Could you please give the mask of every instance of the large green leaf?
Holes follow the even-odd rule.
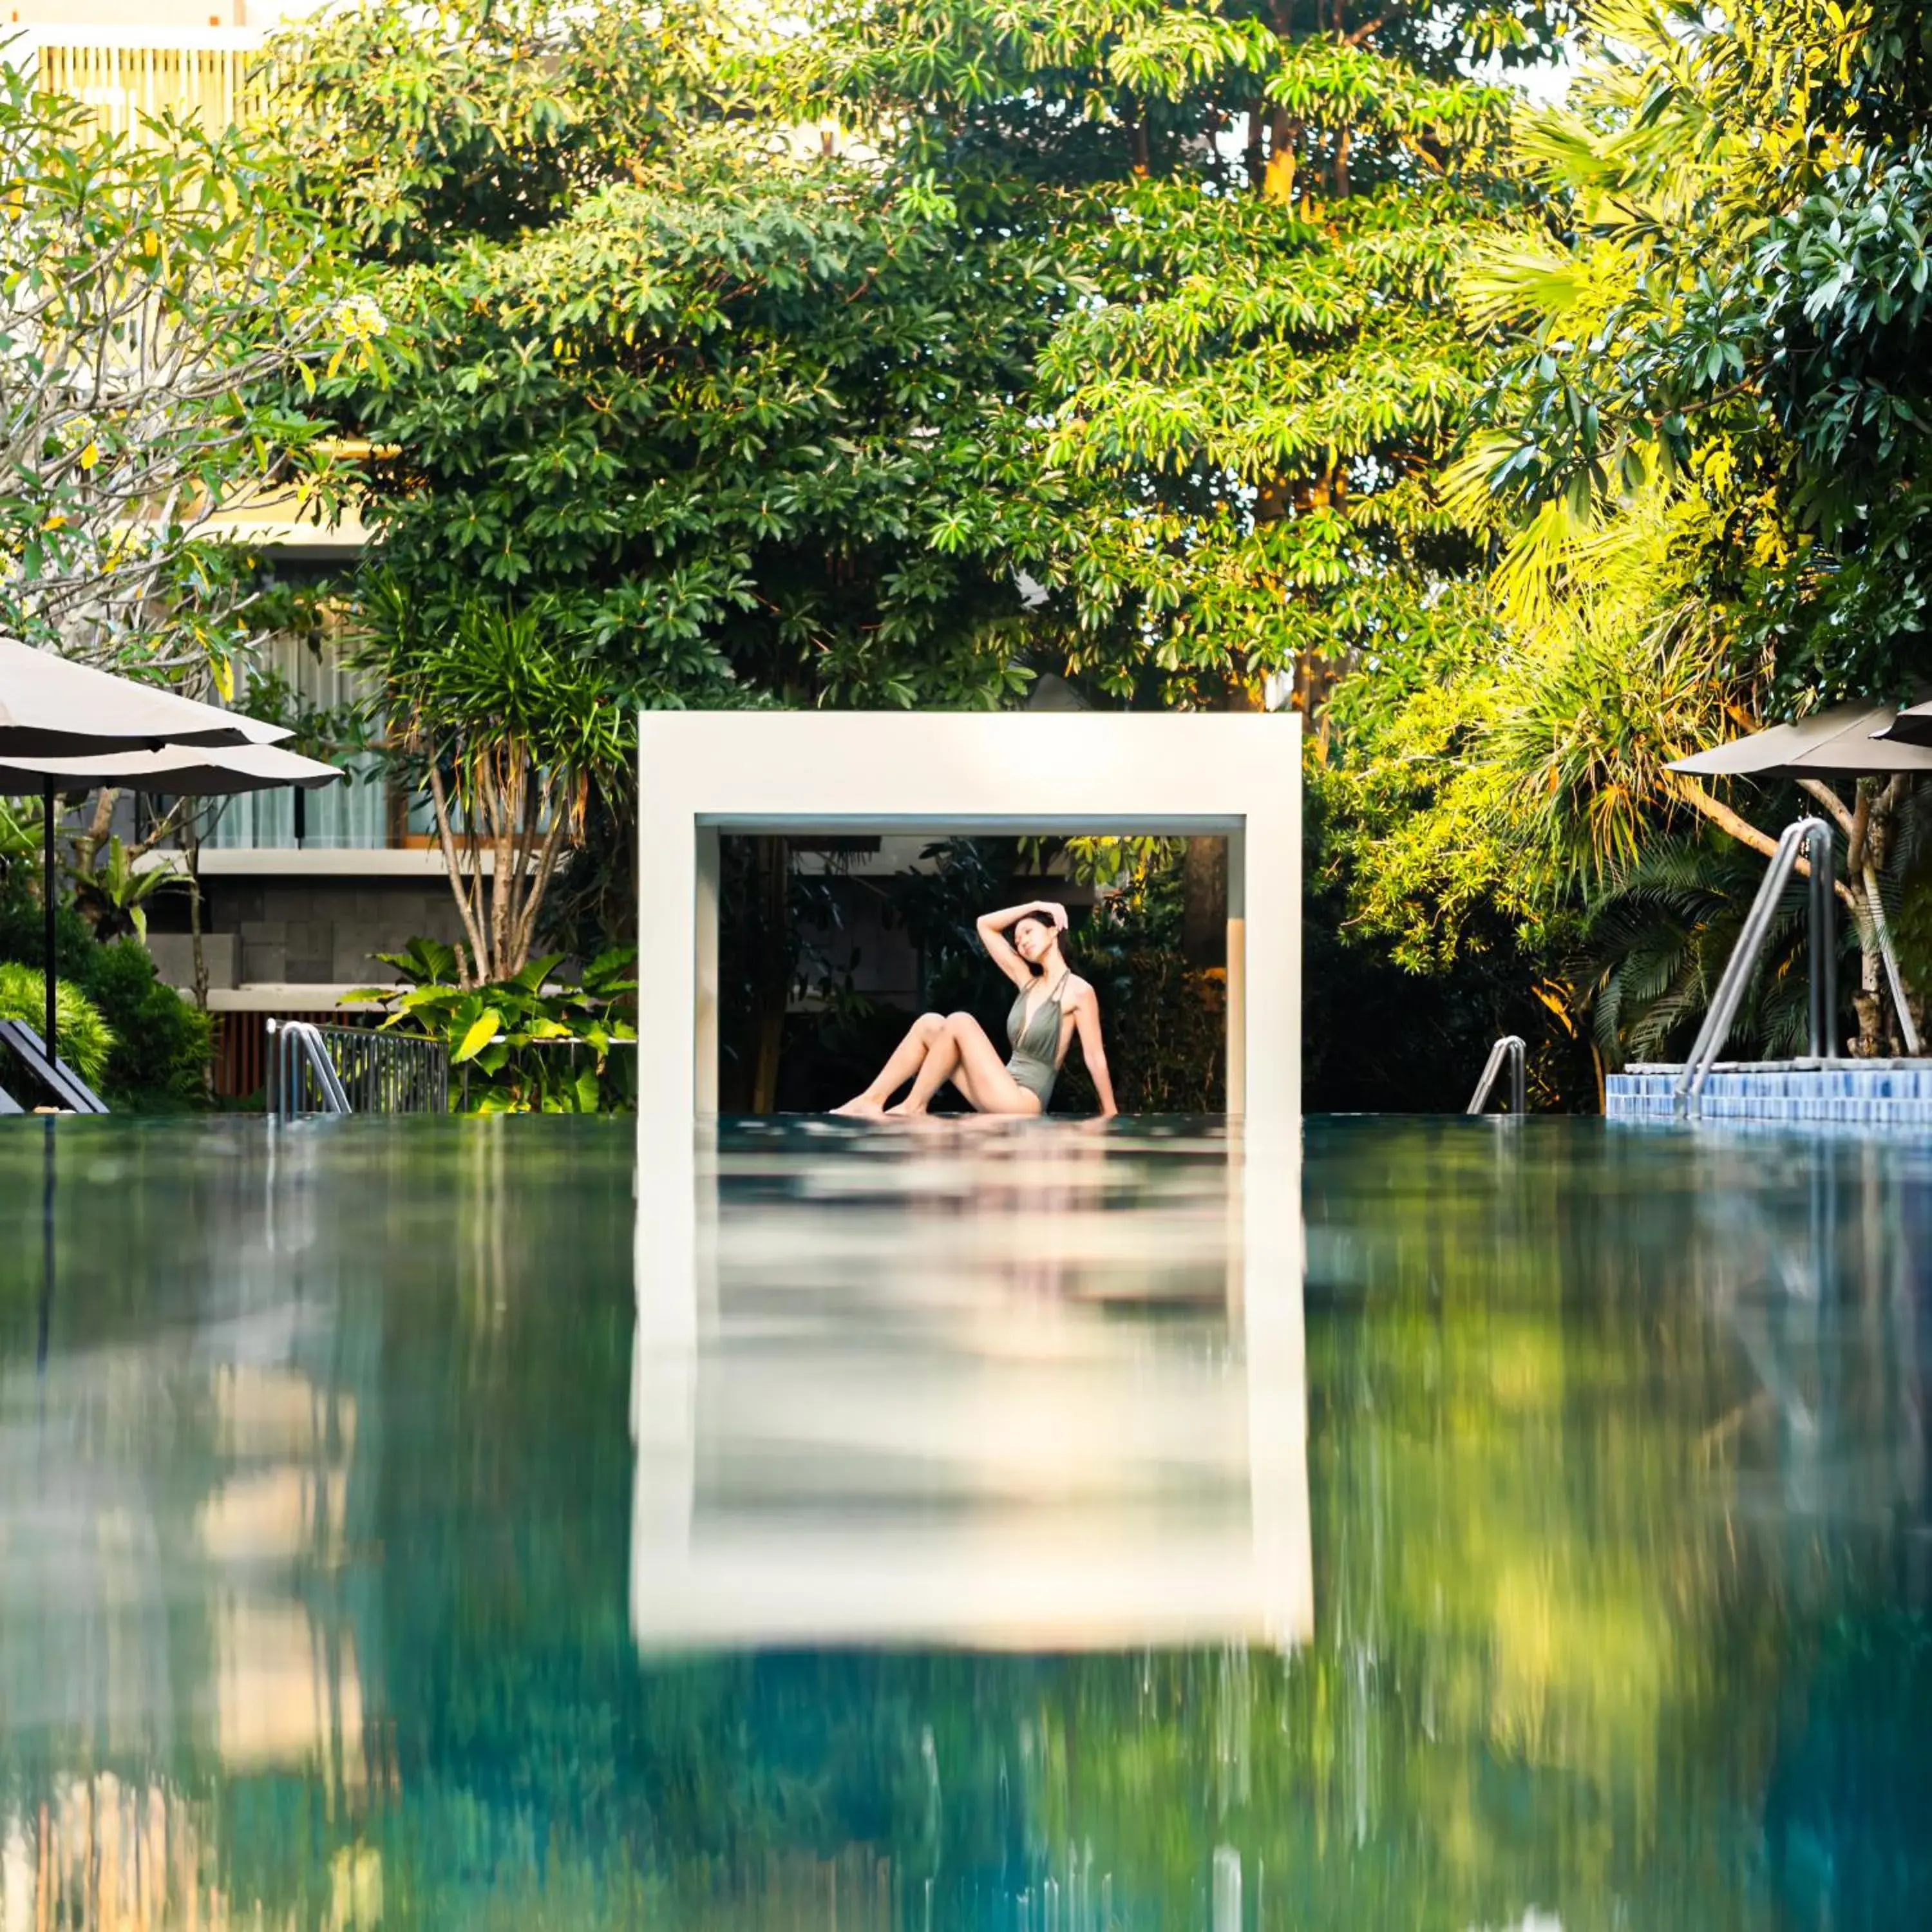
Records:
[[[507,984],[530,995],[539,994],[549,976],[562,962],[566,956],[559,952],[531,959]]]
[[[497,1037],[502,1026],[500,1015],[494,1011],[487,1011],[471,1021],[463,1031],[450,1057],[452,1066],[471,1060]]]

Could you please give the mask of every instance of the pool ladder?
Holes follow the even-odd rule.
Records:
[[[1700,1112],[1703,1088],[1726,1040],[1789,879],[1802,853],[1808,866],[1810,1058],[1828,1064],[1839,1058],[1834,1042],[1837,1000],[1832,830],[1826,820],[1808,816],[1787,828],[1778,842],[1691,1054],[1679,1075],[1673,1096],[1676,1111],[1694,1115]],[[1873,929],[1907,1053],[1916,1057],[1921,1050],[1876,883],[1868,867],[1864,880]]]
[[[1803,856],[1808,867],[1809,1042],[1812,1059],[1832,1061],[1837,999],[1832,830],[1826,820],[1809,815],[1791,824],[1781,835],[1689,1057],[1678,1075],[1673,1093],[1673,1111],[1693,1118],[1700,1114],[1705,1085],[1728,1038],[1792,874]],[[1883,949],[1896,986],[1896,972],[1887,938]]]
[[[270,1019],[266,1023],[268,1051],[267,1104],[270,1114],[284,1118],[311,1112],[346,1114],[353,1111],[339,1073],[320,1028],[310,1022]]]
[[[270,1112],[284,1118],[307,1113],[446,1114],[448,1111],[448,1054],[443,1043],[426,1037],[398,1034],[384,1030],[270,1019],[267,1105]]]
[[[1512,1034],[1500,1037],[1492,1047],[1466,1114],[1472,1116],[1483,1114],[1506,1064],[1509,1070],[1510,1085],[1510,1118],[1520,1118],[1526,1111],[1526,1045],[1522,1037]]]

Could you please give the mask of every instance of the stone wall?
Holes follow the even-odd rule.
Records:
[[[393,970],[376,964],[375,953],[398,951],[412,937],[427,937],[453,944],[460,935],[460,921],[451,892],[442,880],[216,878],[205,883],[204,928],[226,942],[206,949],[212,986],[245,983],[350,985],[384,982],[394,979]],[[152,946],[164,975],[179,983],[178,958],[186,956],[186,905],[178,894],[170,893],[166,918],[154,917]]]

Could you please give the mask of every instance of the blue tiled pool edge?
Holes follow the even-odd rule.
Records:
[[[1703,1089],[1702,1114],[1705,1119],[1852,1124],[1932,1130],[1932,1059],[1825,1062],[1807,1060],[1748,1063],[1718,1063]],[[1605,1112],[1610,1120],[1668,1119],[1673,1116],[1675,1089],[1682,1070],[1677,1064],[1634,1064],[1605,1081]]]

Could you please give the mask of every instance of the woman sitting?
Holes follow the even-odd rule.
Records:
[[[1024,1117],[1045,1112],[1070,1046],[1076,1033],[1104,1116],[1117,1113],[1105,1052],[1097,997],[1093,986],[1072,974],[1061,950],[1068,915],[1058,903],[1037,901],[982,916],[976,923],[979,938],[992,960],[1018,989],[1006,1023],[1011,1053],[1004,1062],[980,1022],[970,1012],[923,1014],[914,1024],[870,1086],[836,1112],[846,1116],[924,1115],[936,1093],[948,1080],[974,1112]],[[910,1079],[911,1089],[897,1105],[888,1106],[891,1096]]]

